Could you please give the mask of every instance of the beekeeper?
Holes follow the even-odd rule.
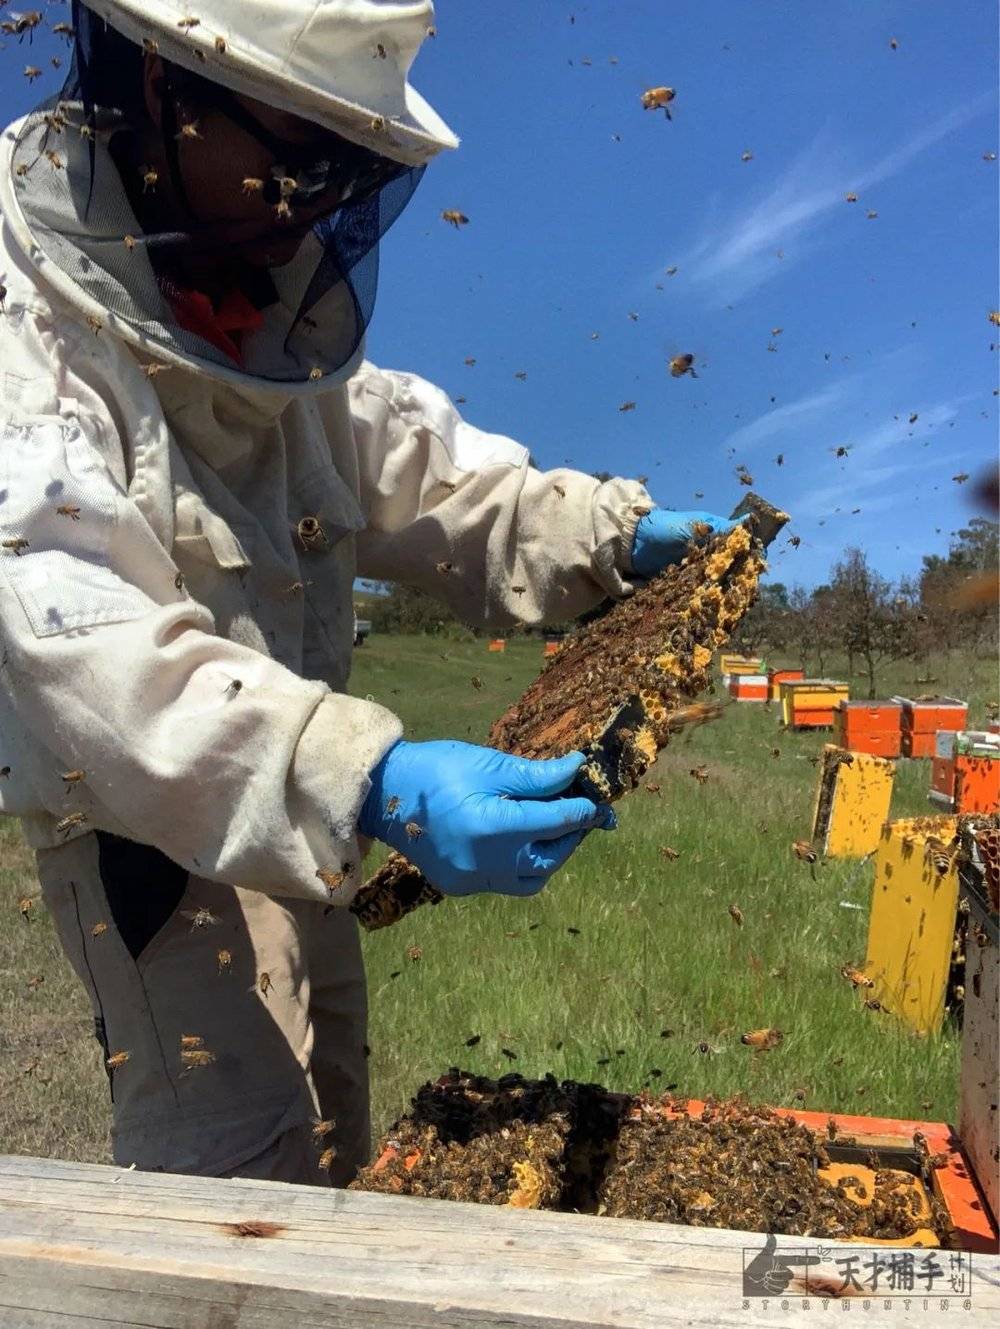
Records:
[[[536,893],[592,828],[612,826],[610,810],[564,793],[582,756],[532,763],[463,743],[403,741],[400,719],[377,703],[348,696],[355,575],[405,582],[437,595],[464,621],[497,627],[572,618],[683,555],[693,515],[656,509],[641,484],[531,468],[524,447],[465,423],[441,390],[410,374],[381,370],[362,358],[376,287],[378,240],[406,205],[432,156],[458,141],[406,78],[434,14],[427,0],[75,0],[73,67],[60,97],[10,126],[0,146],[0,366],[3,412],[0,452],[0,794],[4,811],[21,817],[62,943],[90,998],[110,1080],[115,1160],[145,1169],[345,1184],[370,1155],[365,982],[356,921],[346,908],[360,884],[361,836],[397,844],[445,893]]]

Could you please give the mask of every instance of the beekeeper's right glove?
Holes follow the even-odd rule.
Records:
[[[361,834],[384,842],[403,854],[443,893],[456,895],[490,892],[521,896],[536,894],[592,828],[613,829],[617,824],[612,808],[581,797],[557,797],[571,785],[585,757],[579,752],[551,760],[532,760],[457,741],[399,742],[384,755],[371,774],[371,787],[358,819]]]

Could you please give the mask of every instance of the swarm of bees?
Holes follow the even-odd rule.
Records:
[[[836,1122],[828,1144],[795,1119],[740,1099],[707,1101],[699,1117],[667,1092],[657,1099],[611,1092],[598,1085],[546,1077],[533,1081],[513,1072],[495,1080],[455,1068],[418,1089],[409,1112],[397,1120],[382,1138],[374,1162],[361,1170],[349,1189],[506,1206],[825,1238],[900,1239],[926,1228],[943,1240],[949,1235],[946,1216],[934,1210],[914,1177],[882,1164],[876,1154],[871,1174],[833,1164],[829,1151],[838,1149]],[[925,1170],[947,1163],[926,1152]],[[780,1040],[780,1030],[759,1030],[753,1035],[772,1035],[772,1047]]]

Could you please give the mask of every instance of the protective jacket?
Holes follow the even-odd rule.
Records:
[[[175,356],[165,367],[146,347],[124,335],[46,261],[19,204],[7,145],[0,159],[0,274],[6,289],[0,323],[3,428],[0,437],[0,806],[22,818],[31,845],[45,850],[98,830],[153,847],[191,874],[276,895],[348,903],[360,883],[356,815],[369,787],[368,771],[402,731],[397,716],[373,701],[345,695],[352,648],[352,586],[356,575],[397,580],[428,590],[469,624],[500,627],[566,619],[630,590],[628,554],[638,515],[652,504],[641,484],[618,479],[603,483],[573,470],[537,471],[523,446],[468,424],[441,390],[410,374],[381,370],[365,360],[346,383],[279,386]],[[347,874],[332,894],[317,872]]]

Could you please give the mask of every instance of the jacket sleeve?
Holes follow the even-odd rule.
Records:
[[[366,577],[405,582],[437,596],[468,624],[498,626],[563,622],[593,607],[606,597],[623,598],[635,589],[628,579],[631,545],[637,522],[654,505],[643,485],[623,478],[601,482],[573,469],[540,471],[530,465],[527,449],[507,438],[482,432],[464,420],[443,391],[414,375],[380,370],[366,362],[348,386],[357,447],[361,498],[368,526],[358,537],[359,572]]]
[[[97,394],[76,383],[79,395],[38,411],[14,407],[0,433],[0,724],[16,732],[0,787],[0,802],[23,814],[34,845],[103,829],[155,847],[194,874],[275,894],[348,903],[360,883],[356,816],[369,787],[368,771],[402,731],[397,717],[376,704],[331,693],[325,684],[306,681],[259,653],[215,635],[211,613],[187,595],[172,559],[128,491],[113,415]]]

